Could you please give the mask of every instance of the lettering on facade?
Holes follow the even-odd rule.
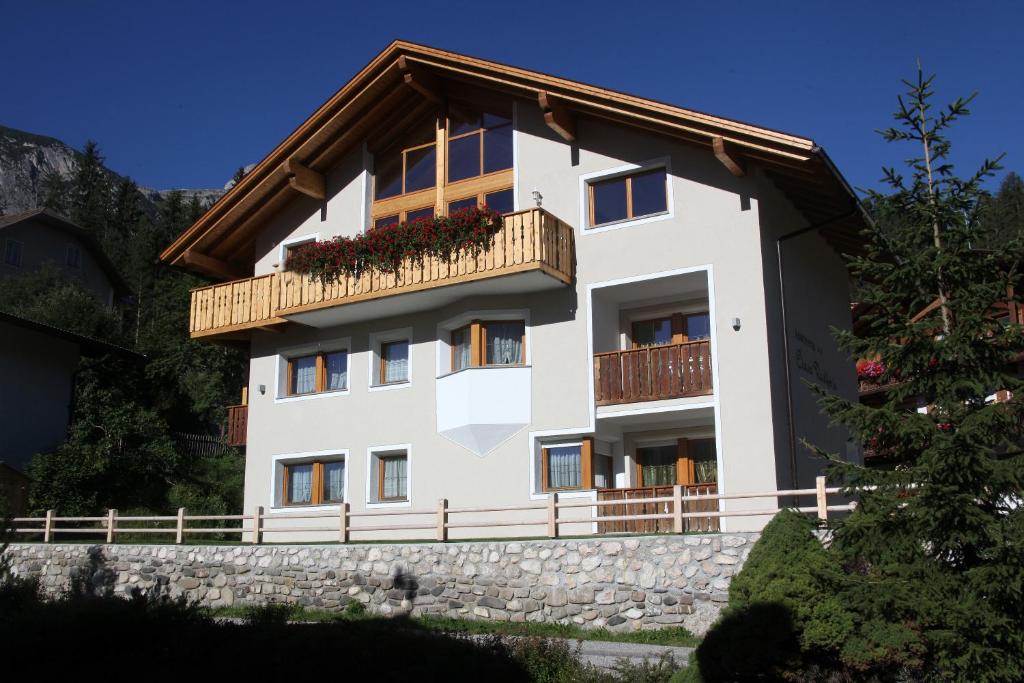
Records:
[[[823,348],[811,338],[799,330],[794,330],[794,336],[799,345],[796,349],[795,360],[798,369],[815,380],[828,390],[835,391],[837,386],[831,375],[824,367],[822,362]]]

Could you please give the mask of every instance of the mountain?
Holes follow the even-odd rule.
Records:
[[[56,172],[66,179],[71,178],[77,168],[80,153],[65,143],[55,138],[0,126],[0,211],[11,214],[38,208],[43,193],[42,186],[43,179],[49,172]],[[231,184],[230,182],[223,188],[195,189],[180,189],[186,200],[190,200],[192,196],[197,196],[203,205],[208,205],[217,200]],[[146,201],[146,213],[155,214],[157,205],[171,190],[162,190],[139,186],[139,190]],[[112,179],[119,180],[122,176],[108,169]]]

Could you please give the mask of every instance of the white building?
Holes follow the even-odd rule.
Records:
[[[335,512],[344,500],[355,514],[390,510],[389,523],[402,523],[402,511],[431,510],[442,497],[453,507],[535,506],[557,490],[562,500],[655,495],[656,488],[681,483],[689,493],[772,491],[811,486],[822,466],[801,443],[802,439],[845,455],[845,436],[821,417],[807,380],[856,397],[855,371],[831,341],[830,328],[850,325],[847,274],[839,252],[854,249],[863,220],[853,193],[820,147],[811,140],[529,71],[396,41],[330,99],[165,251],[162,259],[227,281],[192,293],[192,336],[250,348],[245,509],[263,505],[267,519],[299,509]],[[324,287],[284,268],[288,249],[307,242],[354,236],[379,226],[484,203],[507,214],[491,249],[445,262],[406,263],[396,276],[374,270]],[[543,534],[540,525],[451,530],[452,537]],[[537,520],[537,512],[481,511],[477,521]],[[776,500],[723,500],[725,510],[775,508]],[[765,516],[726,519],[729,531],[760,527]],[[601,530],[645,530],[659,521],[604,525]],[[579,524],[563,533],[589,532],[593,525]]]

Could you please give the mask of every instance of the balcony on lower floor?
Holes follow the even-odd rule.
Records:
[[[594,354],[595,392],[595,402],[599,406],[707,395],[713,394],[710,340],[700,340],[600,353]]]
[[[476,254],[464,249],[448,260],[429,257],[404,259],[394,274],[371,268],[357,276],[344,275],[324,284],[304,273],[280,272],[194,289],[191,294],[190,331],[192,338],[242,338],[253,329],[273,329],[292,321],[317,328],[380,317],[401,315],[446,305],[466,296],[523,293],[552,289],[572,282],[575,272],[574,228],[538,207],[505,215],[492,245]]]

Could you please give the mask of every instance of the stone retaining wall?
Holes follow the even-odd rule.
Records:
[[[87,581],[94,589],[126,594],[135,588],[174,597],[182,595],[212,607],[280,602],[331,610],[341,609],[351,601],[360,601],[376,614],[446,615],[458,618],[568,623],[621,630],[649,629],[681,624],[696,633],[704,633],[727,601],[730,578],[738,571],[759,533],[730,534],[640,537],[585,540],[494,541],[438,544],[202,546],[145,545],[15,544],[8,548],[16,574],[38,577],[44,590],[51,596],[67,589],[73,579]]]

